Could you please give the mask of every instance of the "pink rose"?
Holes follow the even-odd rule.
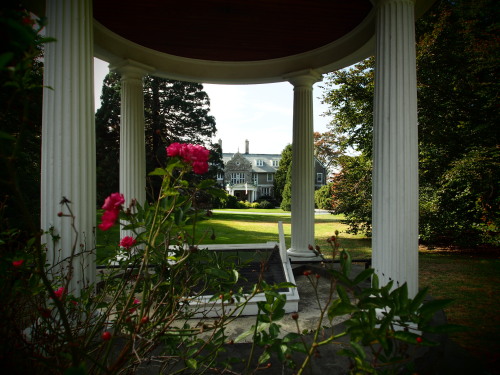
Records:
[[[171,145],[166,148],[167,155],[170,157],[174,157],[180,155],[180,152],[182,148],[182,145],[179,143],[172,143]]]
[[[172,157],[176,156],[180,156],[184,162],[191,164],[193,171],[197,174],[203,174],[208,171],[208,167],[209,151],[204,147],[199,145],[187,144],[174,143],[167,147],[166,151],[168,156]]]
[[[22,266],[23,262],[24,264],[24,259],[19,259],[21,260],[17,260],[12,262],[13,266],[17,268],[21,266]]]
[[[102,216],[101,219],[102,223],[97,226],[102,230],[105,231],[111,228],[115,223],[119,216],[119,211],[115,210],[113,211],[105,211]]]
[[[207,172],[209,167],[207,162],[201,162],[195,161],[197,162],[193,162],[192,166],[194,173],[199,174],[203,174]]]
[[[107,230],[113,226],[118,218],[120,210],[125,201],[123,194],[117,193],[113,193],[105,199],[105,201],[102,207],[105,211],[103,214],[101,220],[103,221],[97,226],[103,231]]]
[[[61,300],[63,295],[64,295],[65,289],[64,287],[60,287],[60,288],[54,291],[54,293],[59,300]]]
[[[111,195],[106,198],[102,208],[107,211],[112,210],[119,210],[124,203],[125,202],[123,194],[117,193],[112,193]]]
[[[136,240],[133,237],[129,236],[125,236],[120,242],[120,246],[128,250],[136,244]]]

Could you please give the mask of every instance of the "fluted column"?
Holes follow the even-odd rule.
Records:
[[[313,147],[314,143],[313,136],[313,84],[321,80],[322,75],[312,70],[308,70],[284,77],[294,86],[293,121],[292,162],[291,211],[291,248],[287,251],[292,261],[301,261],[318,260],[312,251],[308,249],[309,245],[314,246],[314,154]]]
[[[145,65],[129,60],[127,60],[110,68],[117,71],[121,74],[121,105],[120,128],[120,147],[119,178],[120,192],[124,195],[126,207],[134,199],[142,205],[146,202],[146,171],[145,136],[144,104],[143,85],[143,77],[152,69]],[[121,231],[121,237],[133,234],[128,231]]]
[[[385,0],[379,1],[376,27],[377,37],[375,81],[374,124],[373,209],[373,267],[383,285],[393,279],[396,287],[408,282],[410,296],[414,296],[418,291],[418,161],[416,71],[414,26],[414,2],[410,0]]]
[[[56,42],[46,43],[44,55],[44,77],[42,131],[41,202],[41,226],[43,230],[50,230],[61,238],[54,242],[52,237],[48,235],[44,236],[44,241],[48,244],[47,261],[56,273],[72,274],[72,279],[68,286],[69,292],[77,294],[84,284],[95,280],[95,261],[94,234],[96,217],[95,174],[95,136],[94,113],[93,68],[93,30],[92,1],[88,0],[77,1],[49,0],[46,5],[47,26],[45,35],[56,38]],[[71,202],[70,206],[75,218],[73,231],[71,218],[57,213],[69,214],[68,209],[59,204],[64,196]],[[71,264],[68,261],[73,251],[75,255]]]

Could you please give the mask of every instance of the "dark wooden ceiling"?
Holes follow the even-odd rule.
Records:
[[[372,5],[369,0],[184,0],[180,1],[160,0],[95,0],[93,6],[94,18],[110,30],[127,39],[143,46],[165,53],[189,58],[219,61],[252,61],[279,58],[306,52],[333,42],[355,28],[370,12]]]

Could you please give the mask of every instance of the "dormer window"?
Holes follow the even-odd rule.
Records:
[[[256,162],[256,166],[262,166],[264,165],[264,161],[261,159],[257,159]]]
[[[272,160],[272,166],[275,167],[279,167],[279,160]]]

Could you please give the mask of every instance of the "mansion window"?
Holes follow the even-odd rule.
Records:
[[[222,180],[224,177],[223,173],[219,172],[217,174],[217,180]]]
[[[270,187],[263,187],[261,190],[261,195],[264,196],[273,196],[271,195],[272,191],[272,188]]]
[[[269,182],[273,181],[273,174],[271,173],[267,173],[267,181]]]
[[[323,183],[323,173],[317,173],[316,176],[316,182],[320,184]]]
[[[245,183],[245,174],[243,173],[231,173],[231,184],[236,184]]]
[[[279,167],[279,160],[272,160],[272,166],[275,167]]]
[[[255,185],[259,184],[258,183],[258,177],[257,173],[253,173],[252,176],[252,183]]]
[[[264,161],[261,159],[257,159],[256,162],[256,166],[262,166],[264,165]]]

